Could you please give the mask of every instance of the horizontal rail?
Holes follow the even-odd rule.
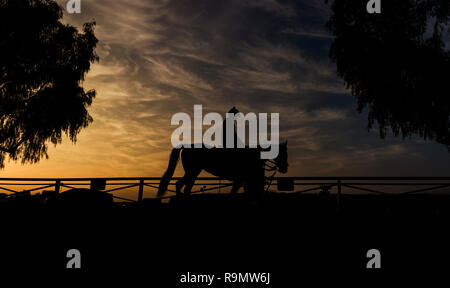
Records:
[[[380,176],[368,177],[350,177],[344,176],[342,177],[274,177],[273,180],[281,179],[304,180],[311,180],[334,181],[341,180],[345,181],[352,180],[359,180],[368,181],[375,180],[379,181],[384,180],[388,181],[399,180],[411,181],[422,180],[433,180],[450,181],[450,176],[434,176],[420,177],[410,176],[406,177],[400,176],[399,177],[393,176],[384,177]],[[26,181],[24,182],[33,181],[80,181],[103,180],[117,181],[120,180],[130,180],[128,181],[137,180],[161,180],[161,177],[94,177],[92,178],[0,178],[0,181]],[[196,180],[228,180],[218,177],[197,177]],[[178,180],[182,179],[182,177],[173,177],[172,180]]]
[[[396,182],[390,183],[386,183],[354,182],[349,182],[353,185],[384,186],[406,186],[411,185],[415,186],[434,185],[441,185],[444,183],[440,182],[420,183],[409,182],[395,183]],[[51,182],[44,183],[0,183],[0,185],[21,186],[28,186],[51,185],[55,185]],[[334,182],[303,182],[299,183],[293,183],[296,185],[321,185],[334,184]],[[108,185],[116,186],[121,185],[129,185],[133,182],[113,183],[109,182]],[[211,182],[200,183],[196,183],[192,185],[219,185],[221,182],[214,183],[216,182],[210,183]],[[67,183],[70,181],[64,181],[64,183],[75,185],[91,185],[91,183]],[[145,184],[159,184],[159,182],[145,182]],[[175,183],[169,183],[169,185],[175,185]],[[225,181],[231,181],[229,180],[222,180]],[[104,179],[108,181],[110,179]],[[171,180],[176,180],[175,178]],[[211,180],[216,180],[215,178]],[[273,179],[276,180],[278,179]]]

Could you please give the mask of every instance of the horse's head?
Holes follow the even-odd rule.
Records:
[[[288,159],[287,150],[287,141],[283,142],[285,143],[280,143],[279,146],[279,152],[278,156],[274,159],[274,161],[277,167],[279,172],[283,173],[283,174],[287,172],[288,168],[288,162],[287,157]]]

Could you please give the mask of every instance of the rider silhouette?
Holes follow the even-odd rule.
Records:
[[[226,145],[226,117],[223,121],[222,128],[222,137],[223,145],[222,145],[225,149]],[[236,130],[236,127],[233,121],[233,125],[234,143],[234,148],[237,148],[237,142],[242,140],[238,138]],[[233,106],[228,112],[234,115],[235,115],[240,112],[239,111],[237,108]]]

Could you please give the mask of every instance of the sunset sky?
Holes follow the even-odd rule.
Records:
[[[82,0],[82,14],[65,14],[64,21],[78,27],[94,18],[97,23],[95,32],[99,40],[97,51],[101,61],[93,65],[84,84],[85,89],[96,89],[98,95],[89,110],[95,121],[80,133],[76,145],[64,138],[63,144],[49,149],[49,158],[33,165],[8,162],[0,177],[107,177],[130,176],[161,176],[166,168],[171,147],[170,136],[175,127],[170,126],[171,116],[177,112],[193,113],[193,104],[202,104],[205,112],[225,113],[234,105],[243,113],[254,112],[280,113],[280,140],[288,140],[290,170],[287,175],[306,176],[447,176],[450,168],[450,154],[444,146],[417,138],[403,140],[390,135],[384,140],[380,139],[377,131],[366,131],[367,115],[356,111],[356,101],[336,75],[336,66],[328,57],[331,36],[324,27],[330,12],[323,0],[295,1],[279,0],[246,1],[240,0],[204,1]],[[65,6],[66,1],[57,1]]]

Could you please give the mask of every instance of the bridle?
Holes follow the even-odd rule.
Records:
[[[270,159],[266,161],[264,165],[264,170],[267,171],[276,171],[278,168],[276,162],[272,159]]]

